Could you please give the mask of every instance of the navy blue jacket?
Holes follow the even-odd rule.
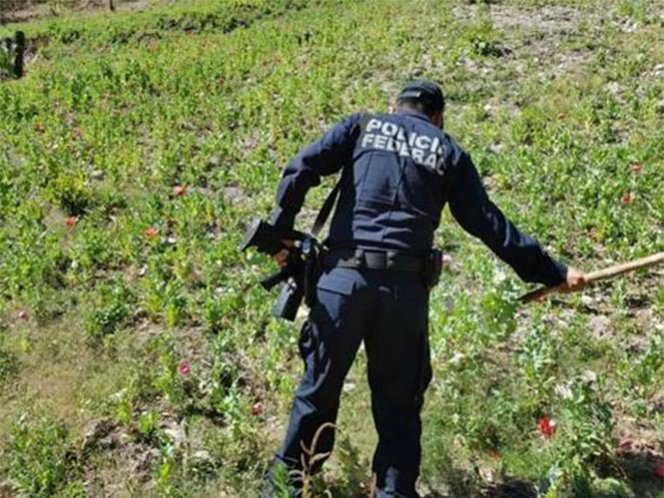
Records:
[[[403,111],[393,114],[354,114],[341,121],[316,141],[300,152],[285,169],[276,197],[276,206],[270,222],[285,233],[293,229],[295,217],[302,207],[307,190],[320,183],[320,177],[342,171],[341,191],[326,243],[330,248],[360,247],[397,250],[415,254],[424,254],[432,248],[434,232],[439,225],[441,212],[445,204],[449,203],[452,215],[467,232],[480,239],[501,259],[511,266],[523,280],[548,285],[559,285],[565,278],[568,269],[547,254],[536,240],[520,232],[489,199],[470,156],[460,148],[452,138],[432,124],[426,116],[414,111]]]

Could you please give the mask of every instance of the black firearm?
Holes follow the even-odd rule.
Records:
[[[289,250],[288,257],[284,266],[276,273],[262,280],[260,285],[268,291],[283,282],[281,290],[272,310],[274,316],[288,320],[293,321],[305,295],[307,305],[312,306],[315,298],[315,284],[318,273],[318,243],[312,236],[299,232],[293,232],[292,236],[296,241],[296,248],[286,248],[282,242],[284,236],[273,226],[259,219],[255,219],[248,226],[240,250],[244,251],[253,246],[260,252],[271,256],[285,249]]]

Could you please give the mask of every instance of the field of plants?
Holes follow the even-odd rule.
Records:
[[[508,0],[487,3],[456,0],[187,0],[160,3],[146,11],[91,12],[0,27],[0,39],[21,28],[30,40],[25,78],[0,81],[0,497],[255,497],[266,464],[279,443],[302,364],[297,354],[298,327],[270,318],[272,298],[256,282],[274,269],[267,257],[237,253],[246,222],[269,213],[281,169],[298,150],[344,115],[361,110],[385,110],[402,84],[419,76],[440,81],[448,97],[446,128],[473,157],[495,202],[524,230],[535,235],[564,262],[589,271],[664,249],[664,7],[660,0]],[[516,304],[527,287],[480,243],[464,233],[446,211],[437,241],[451,259],[432,297],[431,336],[434,378],[425,403],[421,493],[429,498],[664,498],[664,270],[660,267],[532,305]],[[375,442],[362,352],[344,387],[336,452],[315,486],[315,497],[356,498],[369,496],[371,456]],[[332,183],[333,179],[311,192],[298,224],[306,230]]]

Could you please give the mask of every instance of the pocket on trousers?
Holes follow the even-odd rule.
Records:
[[[355,281],[351,279],[329,273],[322,275],[317,284],[318,289],[348,296],[352,294],[355,287]]]

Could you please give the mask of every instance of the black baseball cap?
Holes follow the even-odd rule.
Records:
[[[412,101],[418,101],[423,103],[430,112],[441,112],[444,110],[445,102],[442,90],[440,86],[433,82],[425,80],[418,80],[407,84],[397,96],[397,102]]]

